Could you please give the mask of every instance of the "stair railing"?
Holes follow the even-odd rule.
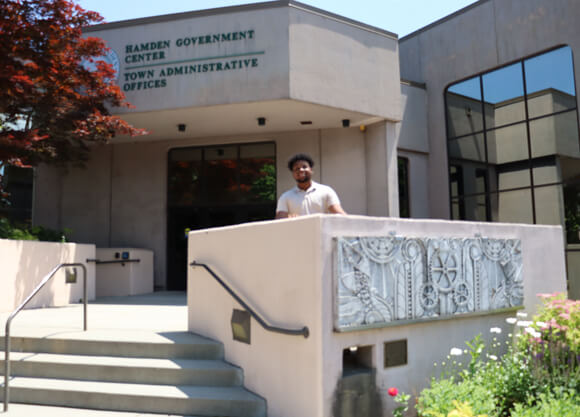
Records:
[[[193,267],[203,267],[234,299],[267,331],[289,335],[295,335],[302,336],[305,338],[309,338],[309,328],[306,326],[300,329],[290,329],[273,326],[266,322],[266,320],[261,317],[224,282],[207,264],[194,261],[189,265]]]
[[[12,320],[60,269],[64,267],[81,267],[83,271],[83,330],[87,331],[87,273],[86,266],[81,263],[62,263],[58,265],[44,277],[40,283],[24,301],[11,313],[6,322],[5,333],[5,356],[4,373],[5,377],[4,390],[4,412],[8,412],[9,400],[9,382],[11,369],[10,364],[11,339],[10,334],[10,328]]]

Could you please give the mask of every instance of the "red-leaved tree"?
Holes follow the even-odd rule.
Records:
[[[106,54],[107,48],[101,39],[93,37],[83,37],[82,28],[103,20],[96,12],[86,11],[69,0],[0,0],[0,164],[33,165],[43,162],[60,164],[84,162],[88,156],[90,143],[106,142],[116,134],[137,135],[147,133],[133,127],[118,117],[111,114],[109,109],[128,105],[122,92],[114,82],[114,69],[100,58]]]

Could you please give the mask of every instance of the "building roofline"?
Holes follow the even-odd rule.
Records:
[[[300,10],[326,18],[383,36],[398,40],[398,35],[380,28],[369,25],[320,9],[298,2],[291,0],[276,0],[270,1],[240,5],[177,13],[148,17],[132,19],[94,25],[84,28],[83,32],[88,33],[111,29],[165,22],[184,19],[233,13],[269,9],[274,8],[289,7]]]
[[[417,30],[406,35],[398,40],[401,42],[418,35],[432,28],[448,21],[456,17],[461,14],[465,13],[470,10],[481,5],[482,4],[487,2],[491,0],[479,0],[463,8],[429,24]]]

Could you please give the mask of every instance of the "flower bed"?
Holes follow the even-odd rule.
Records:
[[[446,359],[435,366],[437,375],[432,378],[430,386],[422,391],[417,400],[416,409],[420,417],[575,417],[580,416],[580,301],[568,300],[561,294],[541,294],[543,305],[533,320],[528,320],[524,313],[518,313],[518,317],[506,319],[515,328],[504,343],[499,340],[502,330],[498,327],[490,328],[490,340],[486,341],[481,334],[466,343],[466,349],[452,348]]]

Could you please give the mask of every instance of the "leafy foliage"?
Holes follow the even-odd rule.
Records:
[[[501,359],[489,353],[480,334],[466,344],[469,350],[451,349],[451,355],[461,355],[467,351],[471,357],[465,367],[450,356],[442,364],[452,370],[444,369],[439,378],[433,378],[429,387],[421,392],[416,406],[420,417],[470,416],[466,413],[485,414],[491,417],[520,417],[575,416],[580,415],[580,353],[579,349],[580,313],[580,301],[566,300],[562,294],[541,295],[545,303],[532,322],[510,318],[508,322],[517,323],[513,342]],[[489,330],[499,332],[499,327]],[[499,344],[491,344],[494,349]]]
[[[0,239],[27,240],[47,241],[60,242],[65,242],[67,239],[67,235],[70,234],[70,230],[66,229],[62,231],[58,231],[45,228],[40,226],[28,227],[25,225],[15,225],[5,218],[0,218]]]
[[[580,397],[576,394],[566,392],[561,395],[553,394],[542,394],[537,403],[532,405],[528,404],[517,404],[511,415],[513,417],[575,417],[580,416]]]
[[[82,28],[102,20],[101,16],[94,12],[86,11],[68,0],[3,0],[0,9],[0,71],[0,164],[35,165],[41,162],[64,163],[72,161],[81,163],[87,159],[89,142],[105,142],[117,134],[139,135],[146,132],[131,126],[118,117],[110,115],[110,107],[129,106],[120,89],[114,82],[114,69],[101,58],[108,52],[102,39],[91,37],[83,37]]]

